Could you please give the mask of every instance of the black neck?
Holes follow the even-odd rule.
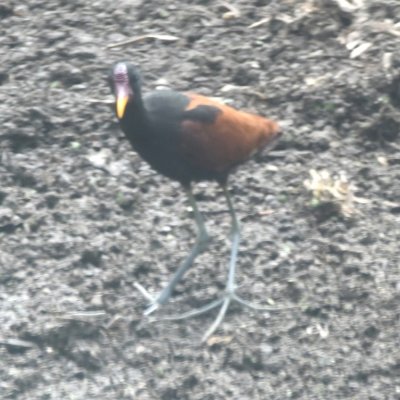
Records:
[[[146,129],[147,125],[147,114],[140,96],[137,96],[134,102],[128,104],[123,119],[121,120],[121,124],[125,133],[129,136],[133,134],[140,136],[145,134]]]

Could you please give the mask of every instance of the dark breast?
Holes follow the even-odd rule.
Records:
[[[145,161],[149,163],[155,170],[163,175],[187,185],[191,180],[213,179],[213,177],[203,173],[197,168],[191,166],[186,156],[181,152],[182,144],[182,121],[185,109],[191,100],[185,95],[169,90],[160,90],[149,93],[143,97],[143,101],[146,114],[144,119],[142,115],[135,114],[134,110],[129,111],[127,119],[122,120],[122,128],[128,139],[133,147]]]

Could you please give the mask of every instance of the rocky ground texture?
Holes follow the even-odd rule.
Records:
[[[160,1],[6,0],[0,7],[0,397],[4,399],[104,399],[280,399],[400,399],[399,303],[400,297],[400,3],[396,0],[314,0]],[[239,292],[248,300],[276,307],[275,311],[255,313],[233,306],[219,330],[203,345],[199,341],[215,314],[177,322],[144,323],[142,315],[146,302],[135,287],[137,281],[152,292],[159,290],[193,243],[195,232],[191,212],[179,185],[155,174],[130,148],[120,132],[113,113],[107,75],[112,64],[123,58],[141,66],[145,91],[164,86],[206,94],[280,121],[286,132],[275,149],[246,164],[231,177],[230,186],[243,227],[238,276]],[[214,298],[223,290],[229,253],[229,216],[219,189],[212,183],[196,185],[196,193],[214,242],[179,285],[171,303],[157,313],[159,317],[195,308]],[[107,46],[133,38],[140,38],[126,46]]]

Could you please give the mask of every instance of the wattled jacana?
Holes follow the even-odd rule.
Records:
[[[203,340],[207,339],[217,328],[222,321],[229,305],[232,300],[254,309],[260,308],[241,299],[235,292],[235,275],[237,254],[240,235],[239,224],[227,186],[228,175],[236,166],[247,160],[251,156],[276,140],[281,133],[277,123],[260,116],[237,110],[209,98],[193,93],[181,93],[170,90],[156,90],[142,96],[140,75],[136,67],[126,62],[118,62],[112,68],[110,82],[116,101],[116,114],[122,130],[134,149],[146,161],[159,173],[181,183],[193,209],[198,231],[197,239],[190,253],[180,266],[164,289],[154,299],[145,289],[139,285],[142,292],[151,302],[144,315],[148,315],[168,301],[175,286],[193,263],[195,259],[207,246],[209,239],[204,222],[191,189],[192,182],[207,180],[216,181],[222,186],[232,221],[232,243],[226,292],[222,298],[212,302],[201,308],[182,315],[181,318],[197,315],[222,305],[216,320],[204,336]]]

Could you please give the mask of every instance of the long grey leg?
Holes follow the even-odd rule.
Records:
[[[226,185],[224,185],[223,188],[224,194],[226,198],[232,222],[231,229],[232,240],[230,260],[229,263],[228,278],[227,282],[226,289],[229,293],[233,292],[235,288],[235,280],[237,257],[240,239],[240,227],[233,204],[232,200]]]
[[[226,284],[226,292],[224,296],[198,309],[190,311],[181,315],[162,318],[164,320],[178,320],[200,315],[211,310],[221,305],[221,307],[216,319],[204,335],[202,339],[203,343],[212,335],[222,322],[227,311],[230,303],[232,300],[237,301],[246,306],[252,307],[252,305],[238,297],[235,293],[235,280],[237,256],[240,237],[240,231],[239,222],[236,215],[231,197],[227,188],[226,184],[223,184],[223,190],[227,203],[232,222],[231,227],[232,242],[228,273],[228,278]]]
[[[240,239],[240,226],[234,208],[233,203],[226,184],[224,184],[223,187],[224,194],[226,199],[232,221],[231,226],[232,243],[231,250],[228,273],[228,278],[226,284],[226,294],[223,299],[221,308],[216,319],[204,335],[202,341],[207,340],[212,335],[222,322],[228,309],[230,303],[232,299],[236,299],[235,288],[235,280],[237,257]]]
[[[222,185],[232,222],[231,229],[232,240],[225,294],[220,298],[213,301],[197,309],[186,312],[181,314],[163,317],[153,321],[168,320],[181,320],[197,316],[205,313],[221,305],[218,315],[212,324],[202,337],[202,342],[205,342],[218,328],[223,321],[227,311],[231,302],[235,301],[244,306],[253,310],[260,311],[271,311],[284,310],[297,307],[285,307],[281,308],[275,307],[262,306],[245,301],[235,293],[235,280],[237,257],[240,239],[240,226],[234,208],[232,200],[226,185]],[[150,308],[150,312],[145,311],[148,314],[158,307],[159,304],[163,304],[162,301],[167,302],[173,288],[185,272],[190,266],[194,259],[206,246],[208,242],[208,236],[204,226],[203,220],[198,210],[191,191],[188,196],[194,210],[196,222],[199,229],[199,235],[191,253],[175,274],[167,286],[155,300]],[[143,294],[151,300],[151,296],[146,292]],[[145,289],[138,287],[143,292]]]
[[[145,310],[144,314],[149,315],[161,305],[167,303],[171,295],[173,290],[177,284],[182,278],[185,273],[192,265],[197,256],[206,249],[210,239],[205,227],[204,220],[199,210],[190,185],[189,187],[183,187],[187,194],[191,207],[193,208],[195,220],[197,226],[198,232],[196,241],[191,251],[185,260],[184,260],[165,287],[156,298],[152,300],[152,304]],[[136,285],[147,298],[152,298],[144,288],[137,284]]]

